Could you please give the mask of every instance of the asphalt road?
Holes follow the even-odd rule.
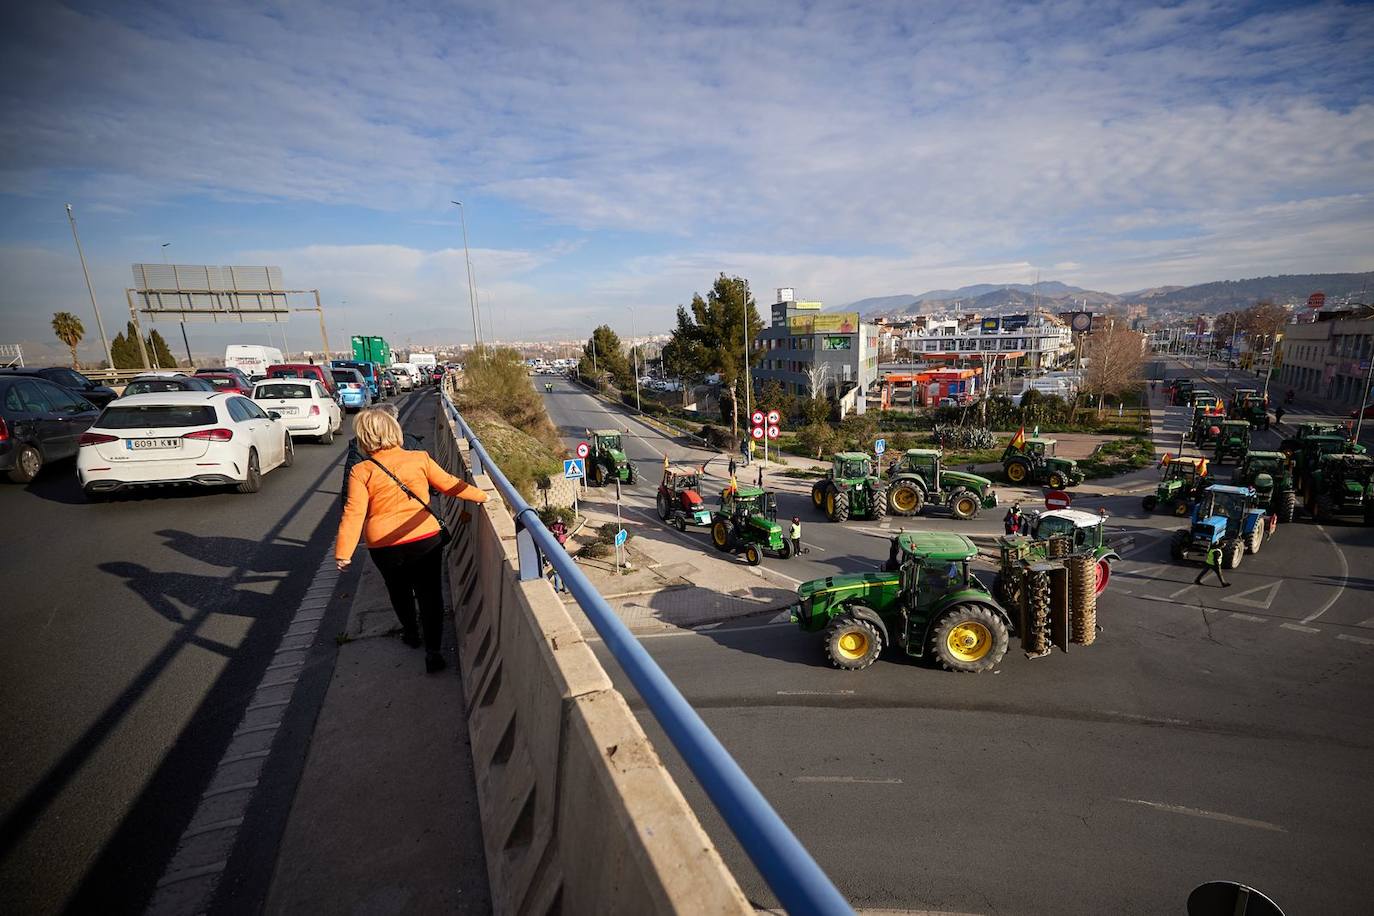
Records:
[[[139,912],[145,904],[310,580],[333,540],[347,435],[327,446],[298,439],[295,465],[266,474],[261,492],[154,490],[91,505],[82,500],[70,462],[53,466],[30,486],[0,485],[0,557],[0,623],[6,636],[0,643],[0,910],[10,913]],[[220,912],[250,912],[264,891],[314,716],[327,684],[351,578],[339,584],[315,646],[257,794],[221,887]]]
[[[1098,608],[1102,632],[1094,645],[1027,661],[1015,643],[995,675],[955,676],[889,652],[873,668],[852,674],[828,667],[819,638],[762,616],[689,631],[667,631],[643,637],[645,644],[855,907],[990,913],[1181,913],[1190,889],[1207,880],[1227,878],[1260,887],[1293,914],[1364,912],[1368,901],[1358,861],[1368,857],[1374,826],[1374,800],[1368,791],[1374,729],[1374,531],[1351,523],[1287,525],[1229,576],[1232,588],[1191,585],[1199,567],[1173,564],[1166,539],[1179,520],[1142,512],[1139,498],[1153,489],[1153,471],[1111,481],[1127,493],[1082,500],[1109,509],[1113,534],[1132,542]],[[676,445],[562,382],[547,399],[556,421],[574,441],[586,425],[630,427],[629,454],[652,481],[664,450],[673,458],[701,460],[711,454]],[[773,907],[775,899],[600,644],[598,651],[754,903]],[[806,534],[825,548],[819,557],[766,562],[796,578],[871,564],[887,550],[870,525],[813,522]],[[998,520],[987,514],[976,522],[922,519],[921,527],[991,534]],[[1166,431],[1182,428],[1181,408],[1165,416]]]

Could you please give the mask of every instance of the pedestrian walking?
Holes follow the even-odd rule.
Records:
[[[764,471],[762,466],[760,465],[757,470],[757,484],[758,488],[762,489],[764,485]]]
[[[1275,407],[1275,424],[1276,426],[1281,424],[1285,413],[1284,409],[1281,405]]]
[[[1201,585],[1203,579],[1209,571],[1214,572],[1222,588],[1231,586],[1223,577],[1221,571],[1222,552],[1219,548],[1214,546],[1208,550],[1205,556],[1203,568],[1195,579],[1194,585]]]
[[[1008,511],[1004,517],[1004,533],[1008,536],[1016,535],[1020,533],[1024,524],[1024,519],[1018,504],[1014,504]]]
[[[737,463],[735,457],[733,455],[729,458],[728,467],[729,477],[734,480],[737,469]]]
[[[789,535],[792,545],[792,551],[793,555],[799,555],[801,551],[801,525],[799,517],[794,516],[791,521]]]
[[[402,628],[402,642],[414,648],[424,644],[426,670],[433,673],[447,666],[440,652],[443,620],[442,584],[443,528],[428,502],[431,488],[462,499],[479,503],[487,501],[485,492],[449,474],[422,451],[405,449],[401,426],[393,414],[381,408],[366,408],[356,416],[354,428],[362,457],[348,475],[346,501],[338,527],[335,550],[336,566],[342,571],[349,567],[359,539],[363,538],[387,588],[392,605]]]

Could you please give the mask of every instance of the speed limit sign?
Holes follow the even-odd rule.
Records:
[[[765,434],[765,430],[763,426],[753,426],[751,429],[751,435],[756,440],[762,440]]]
[[[576,447],[576,453],[579,458],[585,459],[589,453],[589,445],[585,442],[580,442]]]
[[[767,422],[771,428],[778,425],[780,420],[780,413],[776,410],[770,410],[767,415]]]

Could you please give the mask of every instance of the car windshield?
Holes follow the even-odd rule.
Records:
[[[1230,520],[1239,520],[1245,512],[1245,497],[1240,494],[1224,492],[1214,494],[1213,514],[1224,515]]]
[[[254,398],[310,399],[313,395],[309,384],[260,384],[254,391]]]
[[[216,410],[210,405],[168,405],[116,406],[107,407],[96,422],[94,426],[109,429],[123,429],[195,427],[210,425],[216,422]]]
[[[350,383],[357,384],[358,380],[351,371],[336,371],[331,373],[333,378],[336,383]]]
[[[195,386],[189,385],[179,380],[171,379],[152,379],[154,380],[135,381],[128,384],[125,388],[123,394],[127,396],[139,394],[154,393],[176,392],[188,390],[196,390]]]

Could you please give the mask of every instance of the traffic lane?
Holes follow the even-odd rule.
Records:
[[[141,491],[97,504],[84,503],[70,467],[24,488],[0,488],[4,515],[25,521],[0,532],[0,550],[8,557],[0,587],[10,599],[0,613],[8,638],[0,647],[0,692],[24,701],[4,704],[0,728],[6,736],[0,830],[0,881],[40,909],[57,909],[86,874],[100,874],[111,899],[131,902],[149,888],[198,795],[198,780],[206,777],[269,657],[330,536],[322,521],[338,504],[341,443],[325,446],[300,442],[295,466],[267,473],[259,494],[170,490]]]

